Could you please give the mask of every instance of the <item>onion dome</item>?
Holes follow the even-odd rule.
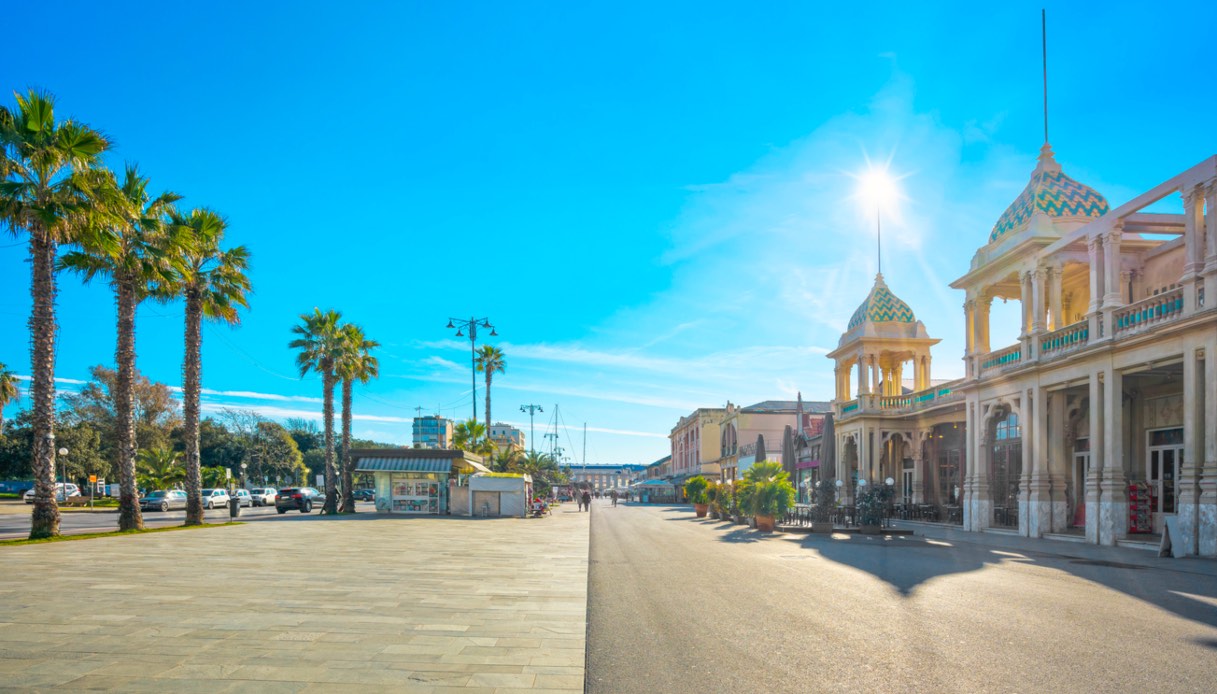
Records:
[[[913,312],[907,304],[892,293],[885,283],[881,273],[876,276],[875,284],[866,298],[853,314],[846,329],[851,330],[865,322],[880,323],[892,322],[912,324],[916,322]]]
[[[1006,209],[992,229],[989,241],[994,242],[1010,233],[1025,230],[1036,212],[1042,212],[1054,221],[1061,219],[1072,221],[1083,221],[1100,217],[1108,212],[1110,208],[1105,198],[1096,191],[1063,173],[1060,165],[1056,162],[1050,145],[1046,143],[1042,146],[1037,166],[1027,186],[1011,205]]]

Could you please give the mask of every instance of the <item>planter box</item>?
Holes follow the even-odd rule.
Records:
[[[694,508],[695,512],[697,518],[702,518],[706,517],[709,508],[707,504],[694,504]]]
[[[757,529],[763,532],[773,532],[775,525],[775,516],[766,516],[762,515],[760,516],[755,516],[754,520],[756,529]]]

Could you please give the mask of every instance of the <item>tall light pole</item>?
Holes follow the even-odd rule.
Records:
[[[65,447],[61,447],[58,451],[59,456],[64,457],[63,468],[63,490],[64,500],[66,503],[67,495],[66,479],[67,475],[67,457],[70,451]]]
[[[533,419],[536,412],[543,412],[543,408],[539,405],[530,404],[526,405],[520,405],[520,412],[527,412],[530,416],[530,451],[535,454],[535,443],[534,439],[535,435],[535,427]]]
[[[463,331],[468,330],[468,336],[471,343],[471,366],[472,402],[472,420],[475,424],[477,419],[476,370],[476,345],[477,331],[479,327],[491,329],[490,336],[495,337],[497,333],[488,318],[471,318],[466,320],[450,318],[446,328],[457,330],[456,337],[465,336]],[[487,427],[491,424],[487,421]]]

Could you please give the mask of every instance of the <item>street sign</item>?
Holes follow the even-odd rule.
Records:
[[[89,475],[89,482],[95,484],[97,481],[97,475]]]

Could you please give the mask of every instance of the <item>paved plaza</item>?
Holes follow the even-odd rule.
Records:
[[[384,518],[369,514],[337,518],[296,515],[238,526],[0,548],[0,690],[92,689],[130,691],[255,691],[264,692],[377,691],[448,692],[583,691],[584,674],[589,517],[568,504],[546,519]]]

